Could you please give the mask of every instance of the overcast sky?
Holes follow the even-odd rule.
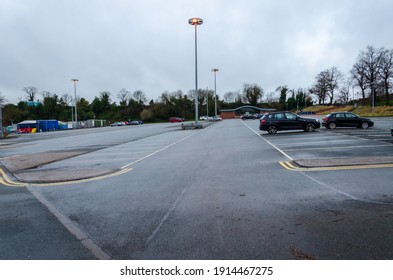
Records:
[[[60,96],[66,93],[74,95],[71,78],[78,78],[77,95],[91,101],[102,91],[111,91],[113,101],[118,101],[116,95],[123,87],[130,91],[143,90],[149,99],[157,99],[163,92],[181,90],[185,93],[195,88],[194,41],[194,28],[187,23],[190,17],[201,17],[204,22],[198,29],[198,83],[200,88],[214,88],[214,78],[211,68],[217,68],[217,92],[222,98],[225,92],[241,90],[243,83],[257,83],[268,93],[285,84],[292,89],[311,87],[317,73],[336,65],[344,74],[348,73],[361,50],[365,50],[367,45],[393,49],[393,0],[331,0],[327,1],[307,0],[162,0],[0,0],[0,91],[10,103],[16,103],[27,98],[21,88],[34,85],[40,91],[49,91]]]

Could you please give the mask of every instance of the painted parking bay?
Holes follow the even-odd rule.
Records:
[[[323,129],[313,133],[303,133],[297,132],[274,135],[263,135],[264,139],[275,145],[279,149],[289,156],[289,160],[280,164],[287,169],[299,171],[312,171],[349,169],[362,168],[376,168],[393,167],[393,145],[387,141],[381,141],[386,133],[377,129],[358,130],[352,129],[337,129],[333,131]],[[378,138],[374,138],[377,134]]]
[[[302,131],[281,132],[271,135],[262,132],[253,126],[243,123],[245,125],[256,134],[286,157],[286,160],[279,163],[285,168],[291,170],[304,171],[311,168],[320,168],[331,169],[331,167],[343,166],[342,161],[346,159],[351,162],[345,164],[346,168],[350,166],[365,165],[374,166],[383,164],[393,164],[393,145],[390,137],[385,126],[379,126],[379,122],[376,122],[375,128],[363,129],[340,129],[330,130],[322,128],[311,133],[306,133]],[[362,162],[367,158],[372,158],[372,163],[363,164]],[[302,160],[308,160],[309,166],[305,166],[301,164]],[[320,166],[322,161],[326,162]],[[317,160],[313,165],[313,160]],[[382,167],[391,167],[386,165]]]

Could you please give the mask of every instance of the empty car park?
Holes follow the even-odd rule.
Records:
[[[181,130],[181,124],[161,124],[136,126],[131,129],[102,128],[55,133],[42,137],[25,135],[30,141],[9,142],[0,148],[2,164],[15,168],[15,173],[2,178],[8,185],[0,187],[0,202],[0,217],[5,225],[0,231],[1,259],[83,259],[102,258],[125,259],[296,259],[303,258],[326,259],[393,259],[393,216],[392,163],[387,161],[393,157],[389,119],[374,119],[376,125],[370,129],[340,128],[333,130],[322,128],[312,133],[297,131],[285,131],[270,135],[259,131],[259,120],[246,120],[231,119],[218,122],[204,129],[192,130]],[[44,173],[47,179],[93,172],[104,171],[100,176],[76,181],[65,180],[53,183],[20,182],[18,178],[27,180]],[[56,154],[56,149],[64,153],[80,153],[55,161],[49,156],[47,162],[42,162],[45,156]],[[40,166],[29,166],[22,160],[35,157],[41,160]]]
[[[349,128],[338,127],[337,129],[322,129],[318,130],[313,134],[306,134],[296,131],[288,132],[284,132],[274,135],[262,134],[263,137],[278,148],[288,154],[294,154],[293,158],[307,158],[350,157],[357,158],[361,156],[367,157],[374,156],[393,155],[393,149],[385,149],[393,146],[393,140],[390,136],[388,124],[393,118],[376,118],[376,125],[367,129],[357,129],[355,124]],[[360,118],[363,120],[366,118]]]

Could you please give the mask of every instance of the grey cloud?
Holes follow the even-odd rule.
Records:
[[[70,78],[78,78],[79,95],[90,101],[103,90],[109,90],[115,95],[123,87],[131,91],[142,89],[150,99],[155,99],[164,91],[174,91],[180,89],[186,92],[194,87],[194,28],[187,23],[189,17],[197,16],[204,19],[204,24],[198,28],[199,82],[200,87],[213,87],[213,77],[210,68],[220,68],[217,78],[219,94],[241,89],[243,83],[259,83],[268,93],[284,83],[292,88],[309,87],[319,72],[333,65],[348,73],[358,53],[368,45],[379,47],[393,48],[393,39],[390,35],[393,23],[389,20],[389,11],[393,11],[393,2],[389,1],[306,1],[276,1],[272,0],[258,1],[205,0],[196,2],[176,0],[160,1],[156,0],[140,1],[98,1],[3,0],[0,10],[0,34],[2,39],[0,43],[0,90],[10,102],[17,102],[19,97],[23,97],[22,87],[32,85],[43,91],[50,91],[58,94],[71,93],[73,89]]]

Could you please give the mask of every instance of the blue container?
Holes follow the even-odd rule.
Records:
[[[37,121],[38,125],[37,131],[40,132],[44,132],[57,130],[59,129],[58,122],[57,120],[39,120]]]

